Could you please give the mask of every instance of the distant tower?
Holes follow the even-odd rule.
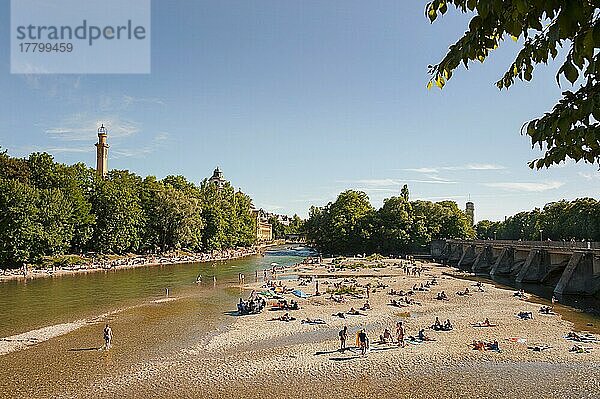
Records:
[[[475,211],[474,207],[474,203],[470,201],[469,200],[466,204],[466,208],[465,212],[469,220],[471,227],[472,225],[473,227],[475,218],[474,219],[475,214],[474,211]]]
[[[226,182],[226,181],[223,176],[223,173],[218,166],[217,166],[213,173],[212,177],[208,179],[209,183],[213,183],[217,185],[219,187],[217,188],[222,188]]]
[[[107,143],[107,130],[102,124],[98,131],[98,143],[95,144],[97,148],[97,165],[96,169],[99,176],[103,178],[107,176],[108,170],[108,164],[107,166],[108,158],[108,150],[109,146]]]

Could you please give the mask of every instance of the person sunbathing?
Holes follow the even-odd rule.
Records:
[[[425,334],[425,330],[424,329],[420,329],[418,333],[418,339],[422,341],[434,341],[434,339],[430,337]]]
[[[345,314],[341,312],[336,313],[332,314],[332,316],[340,317],[341,318],[345,319]]]
[[[320,319],[312,319],[308,318],[301,320],[302,325],[303,324],[308,324],[312,325],[319,324],[326,324],[326,322],[324,320]]]
[[[473,348],[473,350],[478,350],[482,351],[485,350],[485,344],[483,341],[479,340],[473,340],[472,344]]]
[[[449,319],[447,319],[444,323],[443,327],[444,329],[444,330],[448,331],[453,329],[453,327]]]
[[[279,317],[280,322],[281,321],[288,322],[295,320],[295,318],[290,316],[289,313],[285,313],[284,315]]]
[[[370,310],[371,308],[369,302],[370,301],[366,301],[362,308],[359,309],[365,311],[367,310]]]
[[[518,317],[524,320],[531,319],[533,319],[533,315],[532,312],[529,312],[521,311],[518,313]]]
[[[569,352],[580,353],[590,353],[589,348],[585,348],[579,345],[574,345],[570,350],[569,348]]]
[[[574,332],[569,332],[566,337],[568,339],[576,341],[581,342],[584,340],[581,336]]]
[[[365,314],[361,313],[353,308],[352,306],[351,308],[348,312],[349,315],[361,315],[365,316]]]
[[[487,350],[500,351],[499,344],[497,340],[495,340],[491,343],[486,343],[486,348]]]
[[[542,306],[541,308],[540,306],[539,312],[543,314],[549,314],[547,315],[553,314],[552,309],[550,306]]]
[[[440,291],[442,292],[438,293],[436,299],[439,300],[448,300],[448,298],[444,291]]]

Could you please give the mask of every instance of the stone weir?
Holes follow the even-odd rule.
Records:
[[[448,240],[433,241],[431,247],[431,255],[433,259],[476,273],[511,277],[518,283],[538,283],[553,286],[555,294],[594,295],[600,295],[600,242],[517,241],[499,240]]]

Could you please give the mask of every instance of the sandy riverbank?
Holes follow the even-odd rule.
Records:
[[[314,293],[315,285],[299,286],[298,280],[289,280],[289,273],[323,276],[319,279],[321,292],[354,274],[357,285],[383,283],[388,288],[371,290],[369,301],[372,309],[363,312],[366,316],[348,316],[344,319],[331,315],[363,306],[365,298],[347,298],[346,303],[337,303],[324,295],[301,299],[286,295],[297,300],[303,308],[289,313],[297,319],[290,322],[270,321],[284,312],[267,310],[258,315],[236,317],[226,330],[172,357],[160,358],[133,368],[129,373],[105,378],[82,391],[81,395],[136,397],[146,396],[211,397],[251,397],[279,395],[290,397],[466,397],[593,397],[600,385],[600,343],[578,344],[589,349],[589,353],[573,353],[569,351],[575,343],[562,338],[572,329],[572,324],[557,315],[541,315],[538,311],[540,305],[515,298],[510,291],[485,284],[483,292],[477,292],[471,282],[444,275],[448,268],[425,264],[421,276],[407,276],[396,261],[388,260],[374,267],[330,271],[332,266],[303,266],[281,276],[286,286]],[[415,336],[421,327],[435,341],[398,346],[376,343],[386,327],[395,335],[395,322],[403,320],[409,335]],[[389,289],[404,290],[434,278],[439,282],[429,292],[417,292],[412,298],[421,304],[400,308],[390,306]],[[356,347],[339,353],[338,332],[345,324],[350,330],[349,344],[353,347],[354,331],[365,328],[372,342],[370,352],[362,357]],[[499,341],[501,352],[472,350],[470,345],[473,340]],[[442,320],[450,319],[454,327],[452,331],[438,332],[426,328],[434,323],[435,315]],[[498,326],[483,328],[470,325],[486,318]],[[534,320],[521,320],[515,316],[519,311],[531,311]],[[325,325],[307,325],[300,322],[306,318],[325,320]],[[436,293],[443,290],[449,295],[448,302],[434,299]],[[459,296],[454,293],[468,287],[472,295]],[[246,290],[262,289],[258,283],[245,286]],[[550,349],[535,351],[529,348],[544,345]]]
[[[218,262],[238,259],[259,254],[271,245],[262,245],[257,247],[235,249],[219,251],[214,251],[210,253],[199,253],[183,255],[132,255],[119,258],[112,261],[100,262],[94,262],[69,268],[44,269],[40,268],[28,269],[26,276],[21,269],[3,270],[0,276],[0,283],[5,281],[22,280],[64,276],[87,273],[103,272],[144,267],[165,266],[163,265],[209,262]]]

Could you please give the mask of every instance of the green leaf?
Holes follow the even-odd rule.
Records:
[[[447,4],[446,2],[442,2],[439,8],[439,10],[442,15],[446,13],[447,11]]]
[[[437,15],[436,10],[431,7],[428,12],[428,16],[431,22],[433,23],[437,17]]]
[[[573,84],[577,81],[579,74],[579,73],[576,67],[568,60],[567,60],[563,66],[563,70],[564,74],[568,81],[572,83]]]

